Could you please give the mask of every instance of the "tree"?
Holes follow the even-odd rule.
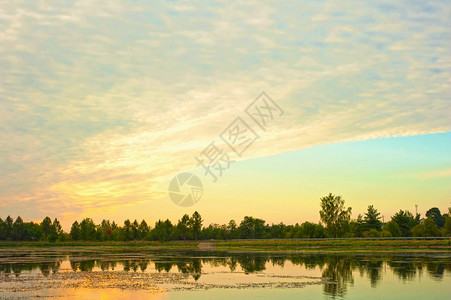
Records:
[[[13,228],[13,222],[14,222],[11,216],[8,215],[8,216],[5,220],[4,230],[5,240],[7,240],[11,239],[11,232]]]
[[[411,236],[411,232],[410,231],[413,227],[419,223],[418,218],[414,218],[412,214],[408,211],[407,210],[405,211],[401,210],[398,212],[393,216],[392,217],[392,221],[396,222],[398,225],[402,236]]]
[[[6,224],[0,217],[0,240],[5,240],[7,239],[6,228]]]
[[[200,214],[196,211],[195,211],[190,219],[189,223],[190,225],[190,230],[192,235],[195,240],[197,240],[200,235],[202,227],[202,223],[203,221]]]
[[[186,240],[188,233],[190,223],[190,219],[189,215],[185,214],[179,221],[177,225],[177,229],[180,236],[183,240]]]
[[[444,233],[444,236],[451,236],[451,216],[448,216],[445,221],[445,224],[443,229]]]
[[[112,238],[112,229],[113,231],[112,225],[109,220],[107,220],[103,219],[100,225],[101,237],[102,240],[111,240]]]
[[[70,232],[71,239],[75,241],[79,240],[81,236],[80,235],[80,226],[78,222],[76,221],[72,224]]]
[[[125,240],[128,241],[132,239],[132,227],[131,223],[129,219],[128,219],[124,221],[124,226],[123,228],[125,236]]]
[[[259,239],[263,237],[263,234],[265,230],[265,221],[261,219],[255,218],[249,216],[245,216],[243,220],[241,222],[239,228],[238,228],[241,233],[241,238],[248,239]]]
[[[380,214],[373,206],[374,205],[369,205],[366,214],[365,212],[364,223],[365,229],[368,231],[372,229],[374,229],[378,231],[380,231],[382,227],[382,222],[379,220],[381,219]]]
[[[229,239],[234,239],[238,238],[238,234],[237,225],[235,221],[236,220],[230,220],[227,226],[228,236]]]
[[[384,225],[384,230],[390,232],[391,236],[394,237],[399,237],[403,234],[402,233],[398,225],[398,223],[392,220],[393,221],[390,221]]]
[[[19,216],[18,216],[13,224],[11,232],[11,239],[13,240],[20,241],[24,240],[24,233],[25,235],[24,228],[24,223],[21,217]]]
[[[28,222],[30,223],[25,223],[23,224],[24,230],[24,240],[33,241],[37,241],[41,239],[42,235],[42,233],[41,228],[39,224],[32,222]]]
[[[424,224],[419,224],[413,227],[411,230],[412,235],[416,237],[440,236],[440,232],[437,226],[432,218],[426,218],[423,223]]]
[[[117,241],[125,241],[125,234],[123,228],[117,227],[117,226],[112,229],[111,236],[112,240]]]
[[[299,228],[299,233],[297,237],[306,238],[317,238],[324,237],[324,228],[321,224],[317,224],[309,222],[304,222]]]
[[[356,220],[351,221],[350,224],[350,230],[352,234],[352,236],[357,237],[362,237],[365,230],[365,226],[363,218],[361,214],[359,214]]]
[[[427,218],[431,218],[434,221],[438,228],[442,228],[444,226],[445,222],[445,217],[443,217],[440,211],[437,207],[433,207],[426,212],[426,216]]]
[[[60,235],[63,233],[62,227],[58,219],[56,218],[55,218],[52,225],[54,227],[54,231],[58,237]]]
[[[80,236],[82,240],[85,240],[92,241],[96,239],[96,227],[92,219],[88,218],[84,218],[80,224]]]
[[[167,221],[163,221],[159,220],[155,225],[154,229],[150,232],[150,236],[152,240],[158,240],[162,242],[165,241],[170,240],[172,236],[173,232],[173,226],[169,219],[165,220]]]
[[[139,224],[136,219],[135,219],[133,223],[132,224],[132,239],[134,240],[138,240],[139,238]]]
[[[349,224],[351,215],[351,207],[345,209],[344,203],[345,203],[344,199],[340,196],[336,196],[331,193],[327,196],[321,198],[321,207],[320,216],[321,220],[325,225],[328,236],[336,238],[337,237],[344,236],[347,232],[349,228]]]
[[[139,233],[139,238],[141,239],[145,239],[149,233],[150,230],[149,227],[144,219],[143,219],[140,224],[138,229]]]
[[[53,225],[52,227],[52,222],[50,218],[48,216],[44,218],[40,225],[41,226],[41,230],[43,234],[44,239],[47,240],[48,240],[49,235],[50,235],[53,233],[54,229]]]
[[[285,230],[287,226],[282,222],[278,224],[272,224],[270,227],[270,231],[268,237],[271,238],[284,238],[285,236]]]

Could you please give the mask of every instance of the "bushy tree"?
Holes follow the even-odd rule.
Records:
[[[444,236],[451,236],[451,216],[447,216],[449,217],[446,217],[444,226],[443,230]]]
[[[411,230],[415,225],[419,224],[419,222],[418,218],[414,218],[411,212],[401,210],[398,212],[393,216],[392,217],[392,221],[396,222],[401,232],[401,235],[406,237],[411,236]]]
[[[270,230],[267,237],[270,238],[284,238],[285,236],[285,230],[287,226],[283,223],[282,222],[278,224],[273,224],[270,226]]]
[[[235,239],[239,238],[239,233],[237,224],[236,224],[235,220],[230,220],[228,224],[227,223],[228,238],[231,239]]]
[[[241,234],[241,238],[246,239],[261,239],[263,236],[265,229],[265,221],[261,219],[255,218],[249,216],[245,216],[243,220],[242,220],[238,229],[239,230]]]
[[[411,231],[413,236],[418,237],[433,237],[440,236],[441,234],[436,224],[432,218],[426,218],[423,223],[424,224],[419,224],[414,226]]]
[[[84,218],[80,224],[80,238],[83,240],[90,241],[94,241],[96,238],[96,227],[92,219],[90,218]]]
[[[437,226],[438,228],[442,228],[444,226],[445,222],[445,217],[443,216],[442,215],[440,211],[437,207],[433,207],[426,212],[426,216],[427,218],[431,218]]]
[[[112,229],[113,231],[112,225],[109,220],[103,219],[99,227],[100,235],[100,240],[112,240]]]
[[[345,236],[349,231],[349,226],[351,214],[351,208],[345,208],[344,203],[345,203],[344,199],[340,196],[336,196],[330,193],[329,195],[320,199],[321,203],[320,217],[325,226],[327,235],[334,238],[339,237]]]
[[[157,240],[163,242],[169,240],[173,237],[173,226],[170,220],[167,219],[166,221],[162,221],[160,220],[156,222],[155,226],[151,232],[150,233],[151,239],[153,240]]]
[[[24,228],[24,236],[25,236],[24,240],[31,241],[37,241],[41,239],[42,237],[42,233],[40,225],[36,223],[32,222],[26,222],[23,224]]]
[[[390,221],[384,225],[384,231],[386,231],[390,233],[392,237],[399,237],[403,234],[402,233],[398,225],[398,223],[392,220],[393,221]]]
[[[319,238],[324,237],[324,228],[321,224],[317,224],[310,222],[305,222],[300,225],[300,227],[297,223],[292,230],[292,237],[297,238]]]
[[[111,237],[112,235],[112,240],[117,241],[124,241],[126,240],[125,235],[123,228],[117,226],[112,230]]]

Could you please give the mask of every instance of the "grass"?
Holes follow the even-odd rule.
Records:
[[[172,241],[168,242],[148,241],[130,241],[126,242],[110,241],[106,241],[102,242],[98,241],[80,241],[58,242],[53,242],[55,243],[41,241],[33,242],[11,242],[0,242],[0,248],[11,247],[24,247],[28,248],[39,247],[89,247],[98,246],[121,247],[129,247],[134,248],[145,247],[149,247],[157,249],[165,248],[184,249],[198,249],[198,242],[194,241]]]
[[[346,239],[342,240],[259,240],[237,241],[224,241],[214,242],[214,247],[219,250],[242,251],[319,251],[430,251],[451,252],[451,239],[439,240],[371,240]]]
[[[205,242],[212,243],[214,250],[239,251],[303,252],[326,251],[343,251],[347,252],[362,251],[382,252],[387,251],[428,252],[451,252],[451,237],[450,239],[434,240],[367,240],[363,239],[323,240],[243,240],[221,241],[171,241],[167,242],[145,241],[113,242],[115,241],[100,242],[78,241],[49,243],[51,242],[0,242],[0,248],[22,248],[45,247],[109,247],[122,250],[144,248],[150,250],[197,250],[199,242]]]

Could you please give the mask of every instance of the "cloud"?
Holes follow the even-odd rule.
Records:
[[[232,4],[223,1],[209,6],[195,1],[184,4],[100,3],[89,1],[51,5],[39,1],[0,5],[0,128],[2,177],[0,197],[3,208],[33,206],[42,213],[59,213],[69,210],[76,215],[116,209],[164,196],[166,181],[175,173],[196,167],[194,158],[262,91],[266,91],[286,112],[285,117],[273,124],[244,158],[264,156],[335,142],[451,131],[450,103],[450,45],[446,37],[450,35],[449,4],[435,1],[422,3],[403,1],[395,5],[387,1],[375,3],[311,3],[294,7],[289,2]]]
[[[427,180],[441,178],[451,178],[451,168],[447,168],[449,169],[442,169],[430,171],[419,172],[403,174],[399,174],[393,177],[403,178],[407,178],[421,180]]]

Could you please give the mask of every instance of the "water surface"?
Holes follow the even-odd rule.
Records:
[[[143,249],[129,250],[119,250],[113,247],[76,248],[0,249],[0,298],[15,299],[31,298],[114,299],[232,299],[297,299],[301,298],[318,299],[444,299],[449,295],[451,283],[451,255],[438,253],[432,254],[405,253],[379,254],[314,253],[308,254],[258,253],[232,253],[216,251],[156,251]]]

